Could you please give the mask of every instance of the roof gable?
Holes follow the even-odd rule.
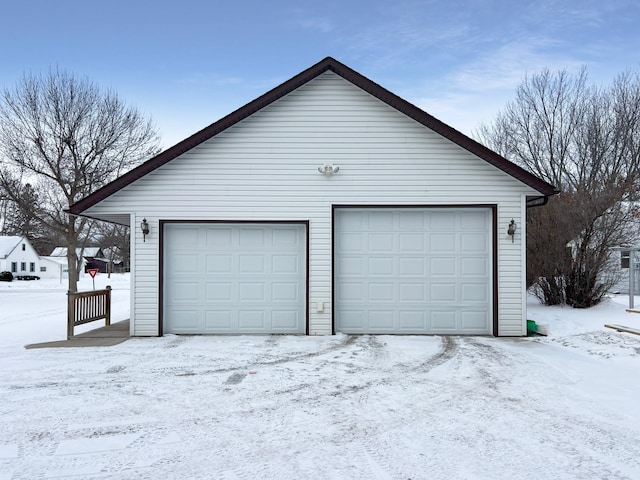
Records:
[[[87,209],[108,197],[133,182],[234,125],[295,90],[328,70],[333,72],[378,99],[496,167],[525,184],[540,192],[541,196],[548,196],[557,193],[556,188],[446,124],[331,57],[328,57],[242,107],[166,150],[118,178],[71,206],[68,211],[73,214],[81,214]]]
[[[23,241],[23,237],[19,236],[0,236],[0,258],[5,258]]]

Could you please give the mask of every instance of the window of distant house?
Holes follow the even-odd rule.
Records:
[[[47,269],[46,266],[41,266],[40,268],[40,272],[46,272]]]
[[[26,271],[26,262],[21,262],[20,270],[22,271]]]
[[[17,271],[17,262],[12,262],[11,265],[11,271],[12,273],[16,273]]]
[[[630,251],[621,251],[621,268],[626,268],[628,269],[630,265]]]
[[[26,245],[24,244],[22,244],[22,251],[25,251],[26,249]]]
[[[30,262],[30,272],[35,272],[35,264],[34,262]]]

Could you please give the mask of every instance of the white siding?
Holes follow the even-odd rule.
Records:
[[[134,335],[156,335],[158,326],[159,251],[158,220],[310,220],[309,305],[325,302],[324,313],[310,309],[310,334],[331,334],[331,294],[331,222],[332,205],[497,205],[498,274],[499,296],[499,335],[521,335],[523,331],[523,240],[524,198],[537,192],[330,72],[326,72],[293,92],[123,189],[85,212],[89,215],[132,213],[135,236],[135,309],[132,313]],[[321,176],[316,169],[325,162],[340,165],[340,172],[330,177]],[[512,217],[519,225],[514,244],[506,234],[507,226]],[[144,243],[138,226],[144,216],[152,230]]]

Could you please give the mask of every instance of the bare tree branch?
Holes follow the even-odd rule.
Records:
[[[68,217],[63,211],[69,206],[138,164],[158,151],[158,137],[152,122],[133,107],[128,107],[114,92],[102,90],[87,79],[80,78],[56,68],[43,75],[25,75],[13,89],[6,89],[0,99],[0,187],[11,201],[23,208],[28,208],[20,194],[22,184],[30,183],[43,200],[32,214],[42,223],[65,238],[70,253],[69,289],[75,291],[79,272],[75,261],[72,257],[88,225],[86,218]]]
[[[610,270],[613,248],[631,240],[636,229],[635,208],[629,202],[637,199],[640,176],[640,75],[629,72],[619,75],[608,88],[587,87],[587,74],[584,68],[574,76],[562,71],[554,73],[545,70],[536,75],[526,77],[517,90],[515,100],[511,101],[490,125],[483,125],[476,134],[485,144],[549,182],[561,188],[563,193],[550,201],[547,207],[530,211],[528,221],[528,285],[537,284],[537,291],[546,303],[566,303],[581,307],[595,305],[617,280],[615,270]]]

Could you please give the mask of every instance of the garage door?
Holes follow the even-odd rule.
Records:
[[[335,211],[335,330],[346,333],[404,334],[490,334],[492,329],[491,246],[491,210],[486,208],[424,208],[391,209],[383,208],[359,209],[343,208]]]
[[[233,334],[306,333],[306,226],[301,224],[164,224],[164,297],[164,332],[181,334]]]

